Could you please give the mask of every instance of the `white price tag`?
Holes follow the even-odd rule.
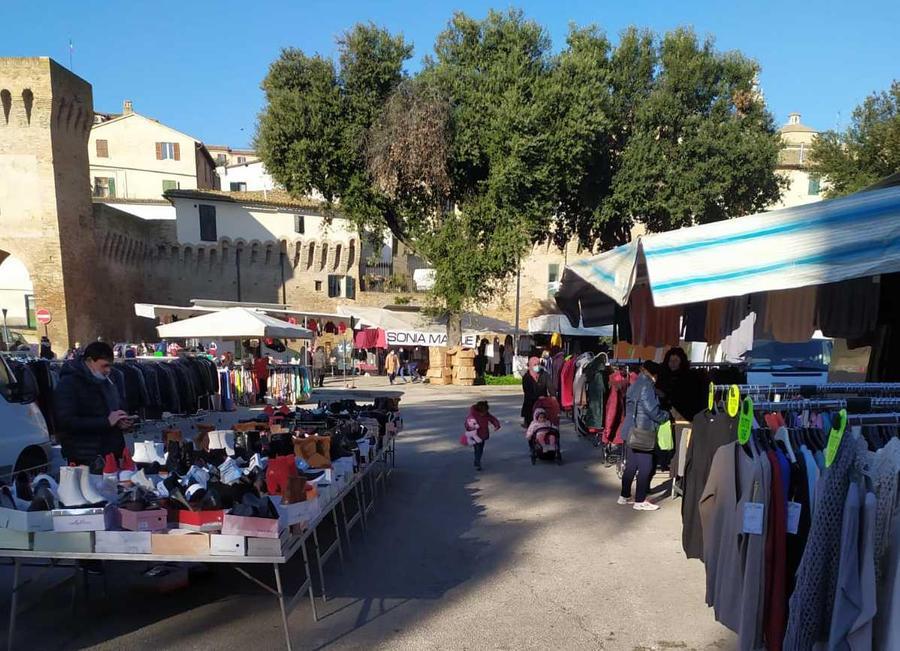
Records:
[[[743,533],[747,534],[762,535],[763,531],[764,509],[764,505],[760,503],[749,502],[744,504],[743,519]]]
[[[792,502],[788,502],[787,517],[787,534],[795,534],[798,532],[799,522],[802,510],[802,506],[800,503]]]

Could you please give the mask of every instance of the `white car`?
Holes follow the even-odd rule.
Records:
[[[51,454],[51,444],[46,422],[32,396],[24,396],[21,385],[15,381],[15,377],[4,358],[0,355],[0,481],[7,482],[16,471],[40,469],[47,465]]]

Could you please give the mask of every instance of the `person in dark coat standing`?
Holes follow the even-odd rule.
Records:
[[[526,427],[531,424],[533,417],[533,413],[536,401],[541,397],[550,395],[549,390],[549,381],[548,374],[540,364],[540,360],[536,357],[529,358],[529,367],[523,378],[522,384],[524,397],[521,413]]]
[[[64,455],[69,462],[87,466],[98,457],[111,453],[120,459],[125,445],[123,431],[132,427],[126,412],[122,410],[123,400],[116,385],[110,380],[113,358],[113,352],[109,345],[102,342],[93,342],[86,347],[80,357],[65,364],[61,370],[59,383],[55,389],[54,400],[57,431],[60,435]]]

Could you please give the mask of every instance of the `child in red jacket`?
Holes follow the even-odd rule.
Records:
[[[466,420],[473,419],[478,423],[477,435],[482,441],[473,445],[474,451],[474,463],[475,467],[478,471],[482,470],[481,460],[483,455],[485,442],[489,439],[490,433],[489,426],[493,426],[495,431],[499,430],[501,426],[500,422],[489,412],[489,406],[487,401],[479,401],[472,406]]]

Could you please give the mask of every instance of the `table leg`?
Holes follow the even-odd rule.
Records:
[[[302,553],[306,574],[308,585],[308,590],[314,621],[317,622],[318,620],[316,605],[312,584],[311,571],[307,549],[305,543],[302,546]]]
[[[338,547],[338,551],[342,569],[344,566],[344,559],[343,546],[341,538],[341,533],[337,511],[338,511],[338,504],[332,511],[332,518],[334,526],[336,540]]]
[[[19,585],[20,560],[15,557],[14,564],[12,590],[8,634],[8,642],[7,647],[8,651],[12,650],[17,614],[17,608]]]
[[[288,651],[292,651],[291,637],[288,623],[283,590],[279,566],[277,563],[273,563],[274,572],[275,576],[277,593],[285,637],[286,647]]]
[[[320,583],[323,602],[327,602],[326,588],[323,565],[322,562],[318,537],[317,530],[313,529],[313,539],[320,578]]]

